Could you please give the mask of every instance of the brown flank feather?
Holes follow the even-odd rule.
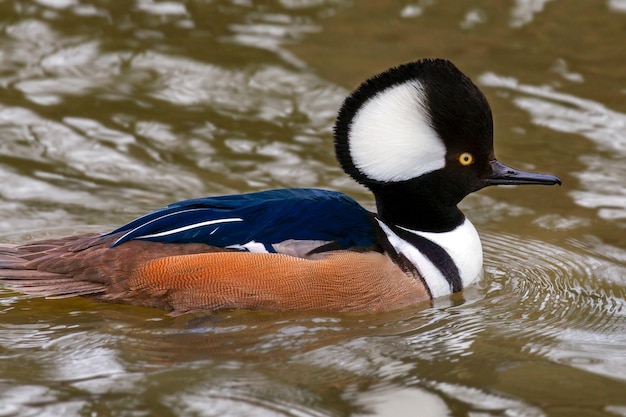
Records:
[[[52,297],[90,296],[99,300],[132,304],[158,308],[177,314],[194,311],[239,308],[273,310],[316,310],[340,312],[355,311],[383,311],[396,309],[430,299],[420,280],[404,272],[386,256],[377,252],[334,251],[321,259],[312,260],[277,254],[261,254],[232,251],[200,244],[177,244],[140,241],[130,241],[113,248],[109,247],[119,236],[82,235],[38,242],[16,247],[0,247],[0,281],[15,290],[29,294]]]

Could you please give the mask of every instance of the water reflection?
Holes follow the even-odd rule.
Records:
[[[576,155],[587,168],[574,174],[580,179],[580,186],[584,189],[569,192],[573,199],[581,206],[598,210],[598,216],[606,220],[626,220],[626,184],[622,180],[626,175],[626,115],[609,109],[600,103],[556,91],[548,87],[540,87],[522,84],[513,78],[499,76],[493,73],[486,73],[480,77],[480,82],[491,87],[508,89],[523,95],[512,99],[515,104],[530,114],[534,123],[561,132],[581,135],[593,141],[597,146],[597,153]]]
[[[154,401],[175,412],[214,415],[231,407],[242,413],[313,415],[362,414],[377,410],[383,414],[417,398],[435,415],[448,415],[449,407],[541,416],[545,413],[515,396],[497,395],[476,385],[478,380],[504,388],[519,370],[515,363],[526,363],[528,356],[622,380],[625,363],[620,359],[624,344],[614,337],[624,330],[624,285],[614,278],[626,276],[623,266],[613,263],[625,256],[623,251],[599,242],[572,242],[576,251],[514,236],[485,233],[484,238],[488,275],[481,284],[449,299],[436,300],[433,307],[395,312],[382,315],[326,316],[307,313],[260,313],[239,311],[168,318],[153,310],[93,304],[86,300],[42,300],[17,296],[6,306],[17,311],[24,322],[12,326],[22,332],[22,336],[4,332],[3,349],[17,349],[13,342],[31,332],[28,348],[42,349],[38,356],[46,365],[38,370],[50,380],[64,381],[84,396],[133,393],[135,409],[148,409]],[[79,318],[81,330],[53,325],[72,310]],[[48,317],[39,314],[39,326],[31,329],[23,323],[32,319],[31,311],[39,311],[46,306],[56,314]],[[149,386],[163,393],[158,400],[150,398]],[[495,358],[503,365],[491,369],[488,364]],[[66,394],[45,391],[61,400]],[[575,346],[586,339],[584,350]],[[446,397],[446,406],[435,398]],[[204,400],[211,404],[200,411]],[[608,253],[604,259],[596,252]],[[11,404],[20,404],[12,396]]]
[[[129,217],[173,201],[205,194],[217,194],[283,186],[318,186],[323,183],[332,183],[340,187],[348,184],[333,161],[329,135],[336,109],[346,92],[310,73],[273,65],[238,66],[234,67],[156,51],[134,52],[123,45],[121,49],[112,50],[100,41],[65,36],[50,24],[35,20],[27,20],[10,26],[6,31],[12,36],[5,46],[4,65],[11,69],[2,81],[17,91],[0,105],[0,133],[3,137],[0,153],[12,162],[9,170],[3,170],[0,191],[14,205],[4,207],[13,221],[0,224],[4,231],[52,226],[58,218],[75,219],[75,224],[84,224],[89,211],[95,208],[103,222],[119,223],[118,211],[130,212]],[[63,210],[54,215],[44,212],[37,222],[17,221],[21,214],[42,201],[59,205],[74,205],[73,213]],[[263,14],[263,18],[283,25],[284,19]],[[80,96],[91,95],[89,107],[82,105]],[[81,210],[86,212],[85,216],[76,215]]]
[[[624,340],[620,337],[626,327],[626,267],[599,252],[591,245],[576,241],[567,249],[532,240],[520,241],[511,236],[489,235],[483,240],[487,249],[501,251],[500,265],[493,261],[488,261],[487,269],[495,278],[491,284],[492,301],[495,305],[490,311],[500,319],[506,319],[508,333],[527,340],[524,349],[533,353],[592,372],[624,380],[626,362],[618,353],[624,349]],[[602,243],[607,254],[612,252],[620,257],[626,256],[626,251]],[[515,295],[515,299],[504,302],[496,293]],[[584,347],[572,348],[582,342]],[[515,312],[509,309],[515,304]]]
[[[412,0],[398,3],[303,0],[260,1],[108,1],[40,0],[28,2],[0,2],[0,235],[4,243],[19,243],[36,238],[106,230],[163,204],[190,197],[282,187],[317,186],[346,191],[372,209],[371,195],[345,177],[333,158],[330,130],[337,108],[350,86],[384,67],[424,56],[448,56],[481,83],[492,103],[498,132],[497,149],[515,149],[511,164],[522,162],[564,176],[564,186],[556,190],[499,189],[482,192],[463,202],[464,210],[480,230],[485,248],[485,279],[460,294],[411,309],[377,316],[236,312],[173,318],[154,310],[94,303],[84,299],[48,300],[32,298],[0,288],[0,415],[273,415],[324,416],[425,414],[487,416],[625,415],[626,243],[622,234],[626,214],[624,114],[622,107],[624,61],[615,45],[623,44],[624,1],[610,0],[597,5],[550,1],[481,0],[471,4]]]
[[[549,2],[553,0],[515,0],[514,5],[511,10],[511,18],[510,23],[511,27],[516,28],[526,25],[532,21],[536,14],[541,13]]]
[[[261,14],[249,14],[246,24],[233,24],[228,28],[234,33],[224,38],[227,41],[236,43],[243,46],[249,46],[264,49],[274,53],[285,62],[300,68],[306,67],[306,64],[292,53],[282,46],[287,42],[291,43],[297,40],[306,34],[318,32],[320,28],[307,19],[290,16],[286,14],[272,14],[265,13]]]

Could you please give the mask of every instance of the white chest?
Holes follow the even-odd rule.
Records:
[[[477,280],[481,276],[483,259],[481,243],[477,232],[470,220],[466,219],[461,225],[451,231],[439,233],[418,231],[399,227],[406,232],[424,238],[440,247],[451,259],[457,268],[462,287],[466,287]],[[389,242],[397,252],[405,256],[416,268],[427,284],[433,297],[437,297],[452,293],[450,277],[445,276],[440,266],[424,251],[403,239],[384,223],[378,220],[380,226],[387,236]]]

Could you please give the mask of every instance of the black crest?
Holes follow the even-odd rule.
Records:
[[[491,111],[486,99],[479,89],[449,61],[441,59],[424,59],[391,68],[363,82],[344,102],[338,114],[334,130],[334,142],[337,159],[346,173],[362,184],[368,186],[376,181],[367,177],[356,168],[350,154],[349,143],[351,124],[357,112],[369,100],[389,88],[412,81],[420,81],[424,87],[431,126],[445,142],[447,148],[453,150],[470,142],[481,149],[476,149],[476,154],[486,154],[491,151],[493,143],[493,132]],[[382,137],[378,139],[383,141],[387,138]]]

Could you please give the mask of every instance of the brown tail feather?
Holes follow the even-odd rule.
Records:
[[[92,234],[65,238],[35,242],[20,246],[6,246],[0,247],[0,281],[8,288],[31,295],[54,297],[67,297],[79,295],[93,295],[105,293],[105,287],[102,283],[86,282],[66,273],[51,271],[44,268],[39,268],[42,259],[50,257],[64,257],[71,243],[81,239],[93,239]]]
[[[34,242],[20,246],[0,246],[0,283],[14,290],[33,295],[60,298],[75,296],[92,295],[100,298],[110,293],[112,288],[119,287],[116,283],[125,281],[134,270],[149,261],[163,257],[183,254],[209,252],[221,250],[201,244],[165,244],[153,242],[131,241],[114,248],[109,248],[119,235],[104,236],[93,234],[88,234]]]

